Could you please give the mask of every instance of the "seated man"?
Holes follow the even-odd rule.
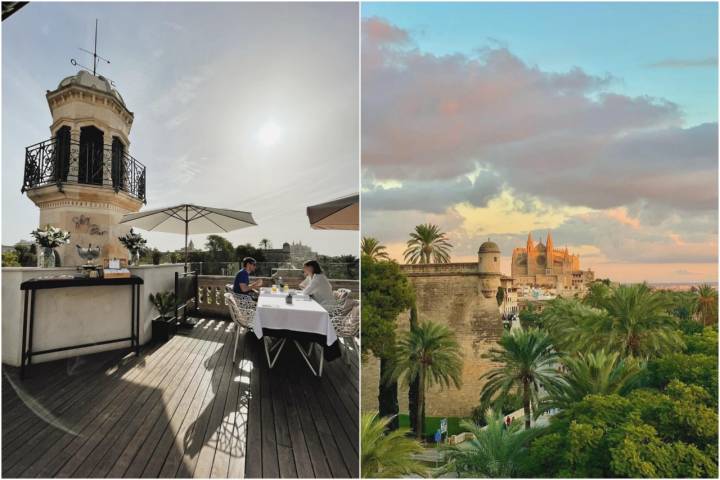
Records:
[[[236,276],[233,285],[233,292],[237,294],[242,294],[247,295],[254,300],[257,300],[259,294],[254,289],[262,286],[262,281],[260,278],[250,283],[250,274],[254,272],[256,268],[256,260],[251,257],[247,257],[242,260],[242,268]]]

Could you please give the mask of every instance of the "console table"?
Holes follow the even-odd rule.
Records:
[[[138,356],[139,352],[139,320],[140,316],[139,309],[140,286],[144,283],[142,278],[134,275],[128,278],[87,278],[83,277],[63,278],[43,278],[31,279],[21,283],[20,289],[25,292],[24,297],[21,358],[20,378],[24,379],[25,365],[31,365],[33,356],[74,349],[127,341],[131,341],[131,347]],[[35,309],[35,299],[38,290],[94,286],[130,286],[132,292],[131,299],[130,327],[130,337],[105,340],[77,345],[63,346],[33,352],[33,333]]]

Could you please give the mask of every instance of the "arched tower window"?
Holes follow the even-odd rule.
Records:
[[[55,151],[54,174],[54,179],[57,181],[66,182],[69,170],[70,156],[70,148],[71,130],[69,126],[63,126],[58,129],[55,135]]]
[[[125,154],[125,146],[118,136],[113,136],[112,147],[112,180],[113,186],[116,190],[125,189],[126,183],[125,175],[126,169]]]
[[[79,183],[101,185],[103,178],[102,172],[103,158],[103,132],[99,129],[93,126],[81,127],[80,140],[79,171],[78,179]]]

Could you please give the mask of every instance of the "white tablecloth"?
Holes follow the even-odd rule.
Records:
[[[263,328],[302,332],[322,335],[326,337],[327,345],[332,345],[337,339],[336,333],[330,321],[329,314],[322,306],[315,301],[306,297],[293,297],[293,304],[286,304],[285,296],[271,295],[261,293],[258,300],[255,316],[254,329],[257,338],[263,338]]]

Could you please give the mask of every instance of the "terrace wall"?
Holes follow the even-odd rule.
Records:
[[[77,287],[37,291],[34,339],[34,349],[36,350],[130,336],[130,314],[131,292],[130,286],[102,286],[98,287]],[[29,267],[2,267],[2,363],[19,367],[21,356],[23,296],[19,286],[22,282],[36,277],[63,274],[73,274],[77,270],[73,267],[45,269]],[[148,299],[150,293],[173,290],[174,286],[174,273],[183,271],[183,264],[130,266],[131,273],[144,279],[145,284],[140,286],[140,343],[144,344],[151,339],[151,321],[157,315]],[[129,342],[125,342],[52,353],[32,358],[33,364],[129,346]]]

